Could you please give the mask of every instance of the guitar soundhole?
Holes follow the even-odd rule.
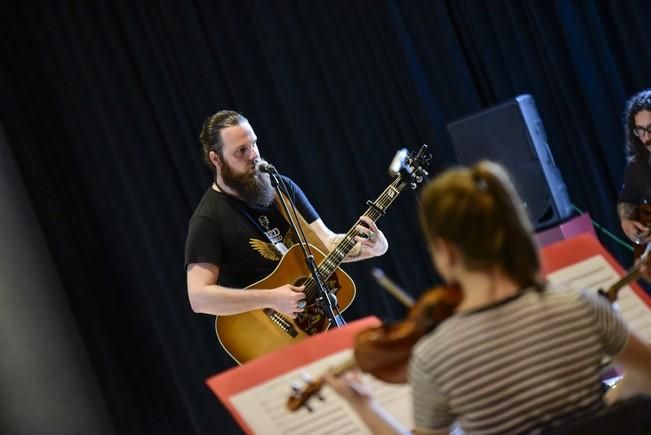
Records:
[[[308,298],[307,303],[308,303],[303,313],[298,314],[294,322],[296,326],[309,335],[313,335],[325,331],[330,323],[327,315],[321,307],[316,301],[318,294],[314,297]],[[327,286],[335,295],[339,291],[341,287],[335,274],[326,281]],[[300,286],[307,278],[301,276],[294,285]]]

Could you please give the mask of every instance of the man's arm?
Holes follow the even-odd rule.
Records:
[[[352,249],[343,261],[346,262],[352,262],[382,255],[388,250],[388,242],[382,231],[380,231],[373,220],[367,217],[362,216],[360,219],[369,227],[358,225],[358,230],[362,233],[369,234],[373,234],[372,238],[367,238],[356,236],[357,245]],[[332,232],[324,223],[320,218],[308,225],[310,228],[331,252],[345,235]]]
[[[219,267],[209,263],[192,263],[188,265],[186,275],[189,300],[194,312],[216,315],[223,315],[236,314],[257,309],[270,308],[288,315],[292,318],[296,318],[296,313],[304,311],[298,308],[298,302],[304,298],[303,286],[297,287],[289,284],[273,289],[234,289],[216,285],[219,275]]]

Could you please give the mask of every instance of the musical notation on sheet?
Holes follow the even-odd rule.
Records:
[[[606,289],[618,280],[620,276],[601,254],[589,258],[566,267],[547,275],[552,291],[562,288],[579,290],[586,289],[596,292],[600,289]],[[626,322],[629,328],[645,342],[651,345],[651,309],[639,295],[628,285],[620,290],[618,299],[615,307]]]
[[[254,433],[272,433],[288,435],[339,434],[369,434],[366,427],[350,408],[347,403],[327,387],[322,389],[319,398],[314,398],[308,403],[309,407],[293,412],[287,411],[286,402],[291,392],[291,385],[307,376],[316,378],[329,369],[353,357],[350,349],[329,356],[293,370],[231,397],[231,402],[247,423]],[[407,428],[412,428],[410,389],[408,385],[396,385],[384,383],[368,376],[376,401]]]

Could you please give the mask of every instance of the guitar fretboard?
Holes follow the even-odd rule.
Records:
[[[344,259],[357,243],[355,237],[362,234],[356,227],[362,223],[359,219],[349,230],[333,251],[329,253],[323,261],[317,267],[318,272],[323,281],[327,281],[340,265]],[[369,203],[369,207],[363,215],[369,218],[375,222],[384,214],[387,208],[391,205],[407,184],[399,175],[393,181],[379,196],[374,202]],[[310,277],[304,282],[306,299],[308,303],[312,303],[318,295],[318,289],[313,277]]]

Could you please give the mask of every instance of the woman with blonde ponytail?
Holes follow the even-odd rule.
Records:
[[[546,291],[540,272],[540,264],[531,226],[522,203],[506,171],[497,163],[482,161],[471,167],[450,169],[431,181],[423,190],[420,215],[422,227],[436,268],[447,283],[459,286],[464,296],[454,315],[444,321],[413,348],[410,365],[415,433],[447,433],[453,424],[458,424],[466,434],[536,433],[561,426],[570,421],[595,415],[605,407],[601,377],[604,358],[610,357],[627,367],[639,370],[643,378],[651,379],[651,350],[629,331],[607,302],[593,293],[577,291]],[[399,433],[405,430],[392,422],[373,400],[371,393],[361,385],[358,377],[353,374],[342,378],[327,377],[328,383],[349,402],[374,433]]]

